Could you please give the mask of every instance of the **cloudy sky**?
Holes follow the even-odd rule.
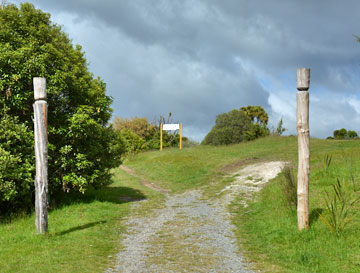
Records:
[[[218,114],[247,105],[261,105],[270,115],[270,125],[275,127],[282,116],[288,134],[296,134],[296,68],[301,67],[311,67],[310,100],[310,132],[313,137],[328,137],[335,130],[343,127],[360,132],[360,44],[353,35],[360,35],[359,13],[360,1],[356,0],[251,0],[101,0],[32,0],[34,6],[52,14],[53,21],[61,25],[75,43],[83,46],[90,69],[96,76],[101,76],[107,84],[107,93],[113,97],[114,116],[125,117],[146,117],[151,121],[160,115],[167,116],[169,112],[173,112],[173,121],[183,122],[185,135],[200,141],[212,127]],[[8,2],[21,3],[16,0]]]

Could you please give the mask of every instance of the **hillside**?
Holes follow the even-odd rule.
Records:
[[[348,197],[353,196],[358,197],[358,192],[354,193],[354,186],[356,191],[360,188],[360,146],[358,141],[342,141],[311,139],[310,216],[311,228],[306,232],[297,232],[296,211],[287,206],[280,183],[282,175],[268,184],[248,207],[244,208],[241,201],[244,196],[239,196],[237,200],[232,203],[231,210],[234,216],[233,221],[237,226],[237,235],[239,245],[246,250],[247,256],[251,261],[262,261],[255,266],[267,272],[358,272],[360,263],[360,244],[358,243],[359,215],[350,216],[346,219],[349,223],[344,230],[337,235],[331,232],[329,228],[319,217],[319,212],[328,220],[330,216],[325,203],[326,191],[332,199],[334,195],[333,184],[340,180]],[[247,165],[259,162],[278,160],[297,164],[297,137],[268,137],[251,142],[228,146],[199,146],[180,151],[176,149],[168,149],[161,153],[156,151],[141,154],[125,164],[151,181],[155,181],[161,187],[170,190],[174,193],[180,193],[190,189],[201,189],[206,198],[211,198],[232,182],[235,178],[228,175]],[[332,160],[326,166],[326,158]]]
[[[115,178],[113,184],[100,190],[92,190],[83,195],[75,194],[58,204],[53,204],[49,216],[49,234],[43,238],[34,235],[34,215],[9,220],[3,219],[0,225],[0,245],[4,246],[0,252],[0,267],[2,272],[16,272],[26,268],[25,272],[33,272],[34,267],[43,272],[56,268],[60,272],[96,272],[118,267],[116,254],[127,250],[128,244],[126,239],[136,235],[136,227],[129,226],[130,222],[141,223],[150,236],[148,243],[153,252],[162,249],[161,256],[149,254],[145,260],[159,268],[173,268],[177,263],[189,268],[196,268],[202,256],[184,255],[197,248],[182,248],[180,242],[187,242],[191,236],[195,236],[197,228],[206,227],[218,211],[225,218],[219,227],[235,228],[236,243],[242,253],[244,263],[263,272],[358,272],[360,263],[359,222],[359,215],[352,216],[344,231],[334,234],[319,217],[320,212],[327,220],[329,216],[325,203],[325,190],[333,197],[333,185],[339,177],[347,193],[353,193],[353,188],[359,189],[360,159],[360,146],[357,140],[346,141],[311,139],[310,230],[303,232],[297,232],[296,212],[287,205],[281,186],[282,175],[268,182],[262,190],[253,196],[241,191],[227,199],[228,194],[236,193],[231,186],[240,178],[255,184],[262,180],[257,177],[262,172],[247,167],[262,166],[268,162],[297,162],[297,137],[267,137],[255,141],[229,146],[198,146],[179,150],[175,148],[141,153],[123,163],[125,167],[133,172],[129,174],[120,168],[114,170]],[[172,215],[177,210],[183,217],[175,217],[175,223],[169,218],[164,227],[158,229],[159,240],[152,240],[154,221],[161,215]],[[196,221],[197,208],[205,212],[204,223]],[[209,256],[203,262],[216,263],[216,258],[209,249]],[[193,233],[182,233],[181,228],[193,227]],[[227,218],[226,213],[220,207],[231,211],[231,218]],[[231,200],[230,207],[225,206],[221,200]],[[209,239],[221,231],[206,233]],[[254,174],[241,172],[247,169],[255,170]],[[224,243],[223,248],[229,250],[232,245]],[[331,163],[326,165],[326,158],[331,157]],[[183,235],[179,240],[174,234]],[[165,261],[155,257],[167,257]],[[232,257],[233,265],[237,264]],[[222,242],[216,238],[215,242]]]

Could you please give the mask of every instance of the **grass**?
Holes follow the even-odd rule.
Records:
[[[210,185],[209,183],[215,182],[225,174],[238,169],[243,166],[252,162],[263,161],[279,158],[286,158],[289,151],[295,153],[294,139],[286,137],[282,138],[274,137],[270,137],[259,140],[236,145],[222,146],[197,146],[180,151],[174,148],[166,149],[161,153],[157,151],[146,152],[139,155],[125,164],[134,169],[140,174],[152,181],[156,181],[161,187],[168,189],[175,193],[182,192],[186,190]]]
[[[360,227],[359,216],[355,217],[339,236],[330,232],[325,224],[319,219],[319,215],[327,215],[331,213],[326,210],[325,191],[332,191],[332,185],[336,183],[337,178],[345,180],[344,186],[349,191],[353,190],[352,182],[345,158],[352,158],[354,180],[359,184],[360,172],[360,142],[356,141],[346,142],[331,142],[316,140],[311,141],[312,152],[310,184],[310,229],[300,232],[297,229],[296,211],[288,209],[282,197],[281,177],[276,178],[259,193],[255,202],[246,208],[239,206],[240,201],[234,203],[230,210],[235,214],[234,221],[237,227],[237,235],[239,242],[246,250],[246,254],[249,260],[256,261],[261,257],[261,262],[256,263],[256,266],[266,272],[360,272],[360,244],[358,231]],[[323,155],[332,154],[332,163],[324,166]]]
[[[84,195],[73,195],[49,213],[49,233],[45,236],[35,234],[34,215],[20,217],[9,222],[1,222],[0,227],[0,272],[98,272],[103,271],[109,267],[115,259],[115,255],[121,248],[119,242],[125,232],[124,220],[130,213],[130,204],[146,197],[151,201],[145,203],[139,213],[145,213],[148,209],[161,204],[162,197],[155,192],[141,186],[137,179],[118,169],[115,172],[115,183],[110,186],[98,191],[90,191]]]
[[[319,212],[326,217],[325,191],[331,191],[338,178],[344,182],[344,188],[348,191],[360,188],[360,142],[355,140],[348,141],[311,139],[310,229],[302,232],[297,231],[296,212],[288,208],[285,203],[279,177],[273,180],[256,196],[255,201],[245,208],[240,205],[240,197],[231,206],[238,241],[248,260],[257,261],[254,266],[268,272],[360,272],[360,242],[358,233],[360,226],[359,215],[355,216],[339,237],[331,233],[319,218]],[[49,219],[49,234],[45,237],[34,234],[34,215],[26,216],[0,223],[0,272],[98,272],[110,267],[121,247],[121,239],[126,231],[124,226],[125,218],[132,214],[147,215],[155,208],[162,207],[164,199],[162,195],[140,185],[138,178],[125,174],[121,169],[115,169],[115,183],[108,187],[99,191],[91,191],[82,196],[74,196],[50,212]],[[229,175],[245,165],[261,161],[280,160],[291,162],[297,162],[297,142],[295,137],[268,137],[251,142],[221,147],[199,146],[186,148],[181,151],[177,149],[165,149],[162,153],[155,151],[139,154],[124,164],[133,169],[141,176],[174,193],[199,188],[204,192],[204,198],[215,198],[220,191],[234,180],[235,176]],[[147,197],[148,202],[142,202],[137,210],[130,211],[130,204]],[[331,164],[327,164],[325,159],[331,157]]]
[[[255,201],[245,208],[240,205],[240,198],[232,204],[231,211],[234,216],[233,222],[237,227],[236,235],[240,246],[245,250],[245,255],[249,260],[258,261],[254,266],[266,272],[360,272],[360,264],[359,216],[353,219],[341,236],[334,236],[319,218],[319,213],[326,216],[325,191],[332,191],[332,186],[338,178],[347,181],[344,186],[349,190],[360,186],[360,142],[356,140],[348,141],[311,139],[310,216],[311,229],[298,233],[297,226],[296,211],[289,209],[284,200],[280,177],[273,180],[256,196]],[[200,188],[204,191],[206,198],[214,196],[225,186],[233,181],[233,178],[225,175],[247,164],[261,161],[280,160],[297,163],[297,137],[270,137],[252,142],[236,145],[216,147],[200,146],[179,151],[175,149],[166,149],[162,153],[155,151],[142,154],[126,164],[153,181],[158,181],[159,185],[174,192],[182,192],[188,189]]]

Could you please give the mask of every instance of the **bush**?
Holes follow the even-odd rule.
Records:
[[[47,93],[49,108],[48,122],[49,174],[49,193],[53,194],[62,190],[67,191],[74,190],[83,192],[90,186],[98,187],[110,182],[110,169],[119,165],[121,154],[124,150],[123,143],[120,137],[108,124],[112,111],[110,107],[112,99],[106,95],[106,87],[100,78],[95,79],[88,70],[81,46],[73,46],[70,40],[60,27],[50,21],[50,15],[34,8],[33,4],[25,3],[18,8],[14,5],[6,5],[0,11],[0,104],[6,111],[0,111],[3,129],[0,145],[2,149],[0,168],[8,171],[3,172],[0,181],[0,188],[8,193],[1,198],[7,198],[8,207],[14,207],[14,200],[28,200],[34,189],[33,185],[30,181],[33,174],[34,159],[33,154],[33,124],[31,120],[33,113],[33,77],[45,77],[47,81]],[[10,125],[4,125],[6,119]]]
[[[252,125],[251,120],[243,111],[234,109],[232,111],[218,115],[216,119],[216,124],[206,136],[202,143],[203,144],[221,145],[226,144],[231,144],[238,143],[244,140],[251,138],[250,132]]]
[[[160,149],[160,127],[148,122],[148,120],[144,117],[141,118],[135,117],[129,119],[116,117],[113,124],[115,129],[122,134],[124,130],[129,131],[125,134],[129,134],[128,132],[134,133],[144,141],[144,147],[138,150],[139,151],[147,149]],[[167,131],[163,131],[163,147],[172,147],[179,146],[180,137],[178,133],[171,133]],[[161,122],[165,122],[165,120],[161,115],[160,120]],[[184,136],[183,139],[187,140]]]
[[[140,118],[136,117],[130,118],[131,119],[115,117],[113,124],[115,130],[119,131],[120,132],[124,129],[130,130],[131,131],[146,141],[152,139],[156,130],[156,126],[153,124],[149,123],[147,119],[144,117]]]
[[[233,144],[238,143],[244,141],[253,140],[259,137],[269,135],[269,130],[266,125],[268,120],[266,112],[259,106],[250,106],[246,107],[242,107],[239,111],[235,109],[227,113],[224,113],[217,116],[215,125],[207,135],[204,139],[201,144],[210,144],[214,145]]]
[[[358,134],[354,131],[350,130],[348,131],[344,128],[343,128],[339,130],[335,130],[333,133],[334,138],[337,139],[343,139],[354,138],[358,137]]]
[[[297,206],[297,178],[296,178],[294,169],[293,165],[287,164],[286,164],[282,170],[282,176],[281,183],[283,194],[284,199],[286,203],[291,210],[296,210]]]
[[[25,124],[19,122],[18,118],[11,117],[5,112],[0,121],[0,210],[0,214],[2,214],[12,206],[25,208],[31,205],[31,200],[34,181],[34,151],[33,134]]]
[[[333,184],[333,194],[331,195],[325,191],[325,201],[327,212],[327,214],[319,214],[321,220],[331,232],[335,233],[338,235],[342,233],[345,229],[347,225],[351,222],[354,216],[358,213],[358,209],[355,205],[360,201],[359,196],[357,196],[352,192],[346,191],[339,179],[337,179],[337,183]]]
[[[121,130],[120,135],[122,138],[125,144],[126,150],[126,156],[130,156],[135,154],[146,149],[147,147],[145,143],[145,140],[130,130],[126,129],[122,129],[124,130]]]

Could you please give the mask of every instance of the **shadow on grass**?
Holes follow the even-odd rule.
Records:
[[[112,187],[111,185],[96,189],[92,188],[88,190],[84,194],[77,192],[63,193],[65,192],[59,192],[55,194],[51,194],[49,200],[49,210],[60,209],[73,204],[86,204],[91,203],[96,201],[101,202],[109,202],[119,204],[131,202],[135,202],[147,199],[147,197],[139,190],[127,187]],[[4,224],[9,223],[15,219],[22,218],[26,216],[30,216],[34,211],[34,203],[29,205],[26,209],[20,209],[14,212],[8,209],[9,213],[4,213],[3,208],[5,212],[8,210],[6,208],[0,207],[0,224]]]
[[[58,193],[56,197],[50,200],[50,209],[58,209],[72,204],[83,203],[91,203],[95,201],[102,202],[109,202],[118,204],[141,201],[146,199],[146,196],[139,190],[127,187],[114,187],[108,186],[98,189],[90,189],[84,194],[76,192],[70,193]]]
[[[62,236],[72,232],[83,230],[89,228],[96,226],[100,224],[104,224],[108,222],[104,220],[102,221],[98,221],[90,223],[75,227],[69,229],[61,232],[55,233],[55,236]]]
[[[323,211],[324,210],[320,208],[316,208],[312,210],[309,216],[309,224],[310,226],[315,223],[318,219],[319,217],[319,213],[320,215]]]

